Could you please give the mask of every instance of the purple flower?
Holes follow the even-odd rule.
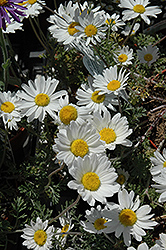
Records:
[[[22,11],[26,9],[26,8],[22,6],[23,0],[0,0],[0,28],[4,28],[2,29],[6,30],[6,20],[9,23],[11,23],[10,18],[12,17],[18,22],[20,22],[19,16],[25,16],[25,13]]]

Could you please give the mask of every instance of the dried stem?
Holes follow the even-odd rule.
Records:
[[[162,117],[166,111],[166,109],[165,109],[160,113],[159,113],[158,117],[156,119],[151,125],[145,133],[141,138],[141,140],[133,147],[135,148],[139,146],[139,144],[143,142],[148,134],[155,126]]]
[[[159,43],[165,39],[166,39],[166,35],[154,44],[151,46],[153,47],[157,45]]]
[[[48,189],[49,186],[51,182],[51,177],[58,172],[64,168],[65,164],[63,162],[63,165],[59,168],[55,170],[48,175],[48,183],[45,187],[45,190]]]
[[[49,224],[50,224],[54,221],[56,220],[68,211],[78,203],[80,199],[80,195],[78,195],[77,199],[70,205],[65,209],[57,216],[51,220],[50,220]]]

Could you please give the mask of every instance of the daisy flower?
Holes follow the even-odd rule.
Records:
[[[80,107],[74,104],[70,103],[69,102],[69,97],[67,94],[63,99],[62,96],[59,100],[58,116],[56,120],[56,123],[59,124],[59,129],[63,128],[67,125],[69,125],[71,121],[76,121],[79,125],[83,124],[86,120],[91,118],[90,111],[90,109],[84,107]]]
[[[121,114],[119,113],[115,114],[111,120],[111,116],[109,111],[105,111],[102,116],[99,112],[95,112],[93,117],[92,124],[96,129],[97,134],[101,135],[100,136],[100,139],[106,149],[107,147],[109,150],[113,150],[117,147],[115,146],[120,144],[128,147],[132,146],[132,142],[130,140],[126,139],[132,132],[132,129],[129,129],[129,125],[126,117],[121,117]]]
[[[132,47],[130,50],[129,47],[130,46],[125,46],[121,48],[120,46],[117,50],[117,51],[114,52],[114,61],[118,64],[123,65],[127,65],[132,64],[131,60],[133,59],[133,51]]]
[[[29,16],[33,18],[34,17],[38,16],[40,13],[44,11],[43,8],[42,4],[43,5],[46,5],[45,1],[39,0],[26,0],[28,1],[24,1],[24,5],[26,8],[26,12],[25,10],[26,16],[27,19]]]
[[[122,92],[124,91],[127,84],[128,77],[130,73],[128,73],[125,75],[126,70],[124,70],[124,72],[122,67],[118,73],[117,67],[116,64],[113,68],[111,65],[111,67],[104,70],[103,71],[102,75],[95,75],[94,77],[94,81],[93,86],[96,90],[97,91],[101,91],[99,92],[102,96],[102,94],[106,94],[114,93],[115,95],[119,95],[126,99],[125,94]]]
[[[111,26],[111,30],[114,31],[118,31],[118,28],[122,28],[121,26],[125,25],[125,23],[120,19],[120,15],[115,13],[110,16],[107,12],[105,15],[106,21],[105,20],[106,24],[107,24]]]
[[[104,10],[98,11],[100,10],[102,6],[98,6],[94,8],[94,4],[93,1],[87,1],[89,2],[85,1],[82,5],[81,3],[79,6],[77,1],[78,8],[81,7],[81,11],[84,11],[86,8],[88,12],[92,11],[94,14],[94,15],[98,14],[103,15],[104,14]]]
[[[23,27],[23,23],[19,23],[19,22],[13,20],[15,19],[11,18],[11,22],[9,25],[6,21],[6,30],[3,30],[4,33],[15,33],[17,29],[18,30],[23,30],[22,25]]]
[[[101,207],[99,204],[96,209],[92,207],[91,210],[87,210],[85,211],[86,215],[85,216],[88,221],[81,221],[80,223],[85,231],[89,232],[90,233],[98,234],[105,233],[109,233],[109,227],[111,222],[112,221],[105,216],[105,210],[107,209],[101,209]],[[107,227],[105,224],[107,221]]]
[[[0,92],[0,118],[1,116],[5,125],[6,126],[11,130],[13,129],[18,130],[18,128],[17,121],[18,123],[21,119],[21,116],[19,106],[19,99],[14,92],[12,94],[9,90],[8,92]]]
[[[152,63],[156,61],[159,57],[158,53],[159,49],[158,50],[157,46],[148,45],[146,48],[145,46],[137,51],[137,54],[140,61],[140,63],[145,63],[149,66],[151,66]]]
[[[160,235],[159,233],[160,239],[158,240],[156,240],[157,246],[158,244],[161,248],[159,249],[164,250],[166,249],[166,234],[162,233]]]
[[[159,197],[158,201],[162,203],[166,201],[166,169],[164,169],[166,168],[162,169],[160,174],[156,176],[154,176],[152,180],[158,184],[158,185],[155,184],[151,186],[155,188],[157,193],[161,193],[160,197]]]
[[[11,20],[12,16],[14,20],[18,22],[20,22],[20,20],[19,16],[25,16],[25,13],[22,11],[25,11],[26,8],[22,6],[23,0],[0,0],[0,28],[4,28],[2,29],[6,30],[6,22],[10,24],[11,22]]]
[[[54,227],[53,226],[49,226],[48,228],[48,220],[42,222],[42,220],[38,217],[37,216],[36,223],[31,220],[31,225],[29,225],[25,224],[25,229],[24,227],[23,232],[24,234],[20,236],[26,240],[23,243],[23,245],[30,249],[46,250],[52,248],[52,239],[54,231]]]
[[[117,177],[116,181],[120,186],[122,189],[124,188],[127,181],[129,177],[129,175],[128,171],[125,171],[125,169],[119,168],[120,169],[116,169],[118,175],[118,179]]]
[[[59,240],[62,247],[64,247],[66,243],[67,237],[67,233],[65,236],[65,233],[69,232],[74,226],[74,224],[72,224],[72,221],[69,215],[69,213],[64,214],[62,217],[59,217],[59,221],[61,226],[61,228],[56,227],[58,228],[56,228],[56,233],[60,233],[59,235],[55,235],[56,239],[58,239]]]
[[[17,95],[22,99],[20,102],[21,111],[24,116],[27,116],[27,121],[30,122],[34,120],[34,119],[38,119],[41,123],[44,119],[47,113],[54,119],[56,116],[55,110],[56,112],[58,108],[58,100],[62,95],[66,95],[68,93],[64,90],[55,93],[55,91],[59,82],[58,80],[49,78],[47,79],[46,80],[44,76],[37,76],[34,82],[28,80],[28,84],[22,84],[22,86],[23,90],[17,92]]]
[[[106,203],[106,197],[112,197],[119,189],[119,185],[115,182],[117,178],[117,175],[114,168],[110,167],[111,163],[106,156],[101,155],[91,154],[90,156],[88,155],[83,158],[79,157],[75,160],[71,169],[69,169],[69,173],[71,174],[74,179],[67,184],[69,188],[74,189],[76,189],[84,201],[88,201],[87,202],[90,206],[94,206],[95,204],[95,200],[96,200],[102,203]]]
[[[126,36],[128,36],[130,32],[131,28],[131,25],[127,25],[126,24],[125,29],[120,33],[123,34]],[[133,29],[131,33],[131,35],[133,35],[139,30],[140,26],[140,24],[139,23],[135,23]]]
[[[123,234],[124,242],[126,246],[130,246],[131,242],[131,234],[138,241],[142,241],[142,236],[143,236],[147,235],[144,229],[151,229],[158,224],[157,222],[150,220],[153,215],[154,214],[149,214],[152,208],[148,205],[144,205],[140,207],[139,208],[140,202],[139,197],[138,195],[136,199],[133,203],[134,193],[132,190],[129,194],[124,188],[123,190],[119,191],[118,195],[119,205],[118,204],[110,203],[112,204],[107,203],[107,207],[111,210],[105,211],[106,216],[111,219],[112,219],[112,228],[111,232],[115,232],[115,235],[118,239],[122,233]]]
[[[143,243],[139,245],[137,249],[133,247],[128,247],[127,250],[161,250],[161,248],[156,244],[152,247],[150,249],[146,243]]]
[[[115,95],[113,94],[107,94],[99,95],[100,91],[95,91],[91,84],[92,80],[92,78],[88,78],[88,86],[87,84],[83,84],[77,89],[76,96],[77,101],[78,99],[77,105],[83,106],[89,109],[93,112],[99,111],[97,112],[101,113],[107,110],[107,108],[112,110],[116,111],[116,110],[113,105],[118,105],[118,101]]]
[[[66,4],[68,5],[64,5],[61,3],[58,8],[58,12],[57,10],[54,10],[55,13],[62,17],[64,16],[62,15],[73,15],[74,11],[78,8],[78,3],[73,4],[73,3],[74,2],[70,1]]]
[[[164,148],[163,151],[162,155],[157,149],[154,153],[154,156],[149,158],[151,159],[150,160],[152,164],[152,166],[150,170],[150,171],[152,175],[152,176],[160,174],[162,169],[166,167],[166,148]]]
[[[99,137],[96,133],[95,129],[93,127],[90,123],[85,123],[81,125],[80,125],[74,121],[71,121],[69,126],[65,128],[60,130],[55,140],[55,144],[53,146],[53,150],[58,153],[57,154],[56,156],[59,161],[64,161],[69,168],[77,157],[83,157],[92,153],[99,154],[104,152],[104,147],[101,142]]]
[[[63,13],[62,19],[59,15],[54,15],[49,17],[48,21],[53,24],[48,29],[54,38],[57,39],[58,42],[62,42],[65,45],[73,43],[76,39],[77,41],[76,33],[80,31],[75,27],[79,25],[78,15],[79,16],[83,16],[85,15],[87,11],[86,10],[80,14],[79,13],[79,9],[74,9],[74,12],[72,8],[71,9],[71,13],[67,14]]]
[[[147,17],[150,16],[157,18],[156,14],[160,14],[162,12],[161,9],[158,8],[158,6],[152,6],[148,7],[146,6],[150,3],[149,0],[120,0],[120,2],[119,7],[123,8],[127,8],[129,10],[125,10],[122,12],[123,18],[124,21],[133,19],[139,16],[148,24],[150,24],[150,19]]]
[[[101,42],[101,38],[105,38],[106,33],[104,32],[107,30],[107,26],[105,24],[105,19],[106,18],[102,17],[98,12],[95,16],[94,12],[91,11],[91,12],[87,14],[82,16],[78,16],[79,24],[79,26],[76,26],[76,30],[77,29],[80,31],[76,33],[76,37],[77,35],[78,39],[85,38],[86,40],[86,46],[87,46],[91,43],[95,45],[98,43],[96,42]]]

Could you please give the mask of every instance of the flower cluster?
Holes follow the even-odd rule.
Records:
[[[134,91],[133,82],[138,75],[136,69],[151,69],[160,56],[158,47],[154,44],[139,45],[133,46],[124,44],[140,29],[141,18],[146,24],[150,24],[149,18],[161,13],[161,9],[156,6],[147,6],[151,3],[147,0],[119,0],[118,9],[126,8],[121,13],[117,12],[109,13],[100,7],[88,2],[70,1],[65,5],[61,4],[55,11],[51,10],[52,14],[47,18],[50,46],[46,51],[47,64],[52,62],[51,54],[54,49],[51,43],[59,44],[63,47],[66,54],[74,50],[81,59],[86,69],[87,74],[73,91],[69,82],[65,85],[63,81],[59,76],[56,68],[51,67],[51,73],[45,65],[45,75],[36,75],[34,80],[28,80],[17,87],[16,91],[12,91],[13,85],[8,91],[6,87],[0,91],[0,115],[3,129],[10,133],[24,125],[38,133],[37,145],[46,130],[46,148],[50,151],[47,157],[47,167],[59,164],[60,168],[55,170],[48,175],[49,182],[39,194],[50,196],[49,189],[54,191],[55,186],[51,188],[51,176],[66,167],[60,176],[61,180],[65,179],[65,189],[78,193],[78,200],[90,207],[85,212],[86,222],[81,218],[80,222],[75,226],[77,219],[72,219],[69,210],[77,204],[70,205],[54,218],[49,220],[43,210],[42,219],[37,215],[36,222],[30,221],[30,225],[26,224],[21,237],[24,239],[23,243],[28,249],[45,250],[53,248],[60,249],[73,249],[68,244],[68,234],[79,234],[79,232],[71,232],[72,228],[81,229],[81,237],[88,233],[104,235],[114,246],[116,239],[125,249],[132,250],[136,249],[130,245],[134,242],[139,242],[138,250],[149,250],[148,244],[142,241],[144,236],[158,224],[155,220],[150,203],[144,204],[142,197],[138,195],[137,188],[133,189],[134,185],[129,185],[134,175],[127,161],[134,162],[133,155],[140,155],[137,150],[144,137],[136,143],[134,123],[139,116],[133,110],[131,95]],[[27,17],[32,23],[32,17],[38,26],[37,16],[47,8],[45,0],[29,0],[25,2],[21,0],[0,0],[0,36],[3,40],[3,33],[13,32],[21,27],[16,24]],[[146,167],[146,171],[152,179],[152,187],[156,188],[156,192],[161,194],[158,200],[160,204],[166,202],[166,151],[164,147],[162,155],[158,150],[154,151],[154,156],[150,157],[151,168]],[[166,249],[166,243],[165,234],[161,232],[159,240],[149,249]],[[6,85],[6,70],[11,65],[5,65],[7,59],[4,52],[4,76],[3,80]],[[48,224],[55,222],[59,218],[60,227]],[[49,130],[49,126],[54,129],[53,135]],[[129,24],[131,19],[135,19],[133,24]],[[43,176],[39,170],[38,176]],[[46,168],[45,173],[51,171]],[[28,198],[34,206],[33,200]],[[40,36],[45,36],[41,31]],[[20,187],[19,193],[23,192]]]

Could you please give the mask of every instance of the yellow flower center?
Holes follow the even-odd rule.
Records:
[[[6,0],[0,0],[0,6],[5,6],[6,5],[8,1]]]
[[[36,0],[28,0],[28,3],[32,5],[38,1]]]
[[[37,230],[34,235],[34,240],[39,246],[43,246],[45,244],[47,239],[47,235],[45,231],[43,230]]]
[[[41,93],[39,94],[35,97],[35,103],[39,106],[47,106],[49,104],[50,100],[49,96],[47,94]]]
[[[92,93],[92,97],[91,98],[93,102],[98,103],[102,103],[105,99],[105,95],[103,94],[104,95],[99,95],[97,94],[101,91],[96,91]]]
[[[125,54],[120,54],[122,55],[119,55],[118,59],[121,63],[126,62],[126,61],[128,58],[129,57]]]
[[[109,82],[107,86],[107,89],[111,91],[114,91],[118,89],[121,85],[121,83],[117,80],[113,80]]]
[[[135,212],[130,209],[123,209],[120,213],[119,215],[119,219],[122,225],[123,224],[125,226],[130,226],[134,225],[137,220],[137,218]]]
[[[100,230],[106,228],[108,227],[103,225],[108,221],[103,218],[99,218],[95,220],[94,225],[94,226],[96,230]]]
[[[100,185],[100,181],[99,177],[96,173],[92,172],[86,172],[88,173],[84,174],[81,181],[85,189],[92,191],[96,191],[99,187]]]
[[[97,27],[91,24],[87,26],[86,27],[84,31],[87,37],[93,37],[91,36],[96,35],[97,31]]]
[[[73,35],[79,31],[80,30],[78,30],[74,27],[79,25],[79,23],[77,22],[72,22],[68,27],[68,31],[69,35],[73,36]]]
[[[61,233],[66,233],[67,232],[69,228],[69,224],[67,224],[61,229]],[[61,236],[64,237],[66,235],[64,234]]]
[[[166,167],[166,160],[163,164],[163,168]]]
[[[136,12],[142,14],[145,12],[145,7],[143,5],[137,4],[139,5],[135,5],[133,8],[134,12]]]
[[[120,174],[117,179],[116,182],[120,184],[121,185],[123,185],[124,184],[126,179],[124,175],[122,174]]]
[[[75,107],[68,105],[69,106],[65,106],[60,110],[59,117],[60,115],[60,120],[66,125],[71,124],[69,123],[73,120],[75,121],[77,118],[77,109]]]
[[[84,157],[88,152],[88,146],[87,144],[84,140],[80,139],[76,139],[78,140],[74,140],[71,144],[70,149],[73,154],[77,157],[80,156],[80,157]]]
[[[108,25],[113,24],[117,23],[114,21],[116,20],[108,19],[107,19],[106,22]]]
[[[151,54],[147,54],[144,56],[144,60],[149,62],[150,61],[154,58],[153,57]]]
[[[6,113],[11,113],[15,108],[14,104],[10,102],[6,101],[8,102],[4,102],[1,106],[1,111],[5,112]]]
[[[100,136],[100,140],[102,140],[106,142],[106,144],[108,144],[115,141],[116,137],[116,135],[113,129],[109,128],[104,128],[99,132]]]

